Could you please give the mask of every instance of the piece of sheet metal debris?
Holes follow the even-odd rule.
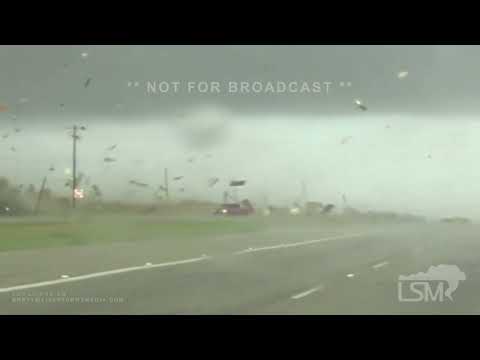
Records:
[[[232,187],[239,186],[244,186],[246,184],[246,180],[234,180],[230,182],[230,186],[234,186]]]
[[[143,183],[133,180],[131,180],[128,182],[132,185],[134,185],[140,187],[147,187],[150,185]]]
[[[349,139],[353,139],[351,138],[353,137],[350,136],[346,137],[341,140],[341,144],[345,144],[351,140]]]
[[[208,180],[208,186],[211,187],[212,187],[219,182],[219,178],[212,178]]]
[[[357,108],[363,111],[366,111],[367,109],[367,108],[363,103],[361,100],[357,99],[355,99],[354,102]]]

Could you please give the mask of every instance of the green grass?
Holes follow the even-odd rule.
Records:
[[[261,231],[264,227],[261,222],[254,218],[231,219],[219,218],[170,218],[117,215],[118,216],[104,216],[93,218],[77,218],[68,222],[46,223],[23,222],[11,223],[0,223],[0,251],[75,246],[119,242],[133,242],[151,240],[187,244],[200,239],[209,239],[226,235]]]
[[[64,221],[48,222],[30,218],[13,222],[0,221],[0,251],[64,247],[69,246],[82,246],[123,242],[157,241],[161,250],[173,254],[194,253],[202,251],[217,251],[238,247],[238,240],[226,241],[221,237],[238,234],[262,233],[268,230],[275,230],[276,233],[286,231],[351,231],[371,225],[371,221],[358,221],[346,216],[314,216],[310,217],[302,216],[294,217],[287,215],[280,215],[269,217],[258,216],[229,218],[200,215],[177,216],[164,215],[114,214],[79,212],[74,217]],[[248,242],[248,235],[242,243]]]

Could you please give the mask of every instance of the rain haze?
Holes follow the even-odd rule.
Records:
[[[475,166],[479,153],[480,46],[395,46],[391,45],[293,46],[124,46],[0,46],[0,314],[218,315],[287,314],[480,314],[480,245],[479,166]]]
[[[266,197],[273,203],[286,205],[299,200],[302,180],[306,183],[309,200],[340,203],[344,193],[351,206],[366,209],[417,213],[423,216],[436,217],[462,214],[478,218],[480,213],[475,206],[475,195],[480,189],[475,162],[480,149],[476,138],[480,131],[476,98],[480,74],[474,70],[480,56],[477,46],[4,46],[0,49],[2,86],[0,96],[8,110],[1,113],[3,135],[17,127],[23,130],[0,141],[3,175],[21,184],[39,182],[53,163],[57,171],[50,176],[49,186],[53,191],[67,193],[64,170],[71,167],[71,141],[65,129],[73,124],[84,124],[87,128],[78,145],[78,171],[87,173],[103,190],[106,198],[149,201],[152,192],[129,187],[128,182],[133,178],[155,187],[163,181],[164,168],[168,168],[172,176],[182,175],[184,190],[175,197],[219,201],[230,180],[248,178],[248,184],[241,192],[259,204]],[[240,82],[305,83],[311,87],[304,91],[267,92],[265,88],[240,92]],[[196,87],[201,82],[220,83],[220,91]],[[212,176],[222,179],[217,188],[206,189],[205,185]],[[354,99],[361,99],[369,109],[361,112],[355,106]],[[238,84],[237,92],[228,88],[229,81]],[[312,90],[313,82],[320,82],[319,93]],[[119,146],[111,153],[105,149],[114,144]],[[111,155],[115,162],[105,163],[104,158]],[[397,75],[402,71],[409,74],[403,78]],[[179,84],[176,92],[172,82]]]

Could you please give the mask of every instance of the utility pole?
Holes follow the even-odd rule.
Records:
[[[169,197],[169,192],[168,175],[168,170],[166,167],[164,170],[164,182],[166,198],[168,201]]]
[[[75,194],[77,177],[76,176],[76,152],[77,132],[77,127],[75,124],[73,127],[73,136],[72,134],[73,140],[73,147],[72,162],[73,160],[72,169],[73,173],[72,190],[72,208],[74,208],[75,210],[76,204],[76,199]]]
[[[76,196],[75,191],[77,187],[77,141],[81,138],[78,134],[79,129],[80,130],[85,131],[87,127],[83,126],[77,127],[79,126],[75,125],[73,127],[72,140],[73,138],[72,160],[72,170],[73,174],[72,187],[72,208],[76,208]]]
[[[41,187],[34,210],[35,215],[37,215],[39,210],[41,200],[45,187],[47,179],[47,177],[45,176],[42,183]]]

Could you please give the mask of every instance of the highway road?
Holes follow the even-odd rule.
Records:
[[[179,261],[156,263],[112,269],[105,273],[100,272],[86,273],[77,278],[56,279],[42,284],[34,282],[22,288],[13,283],[0,289],[0,314],[239,314],[480,314],[480,227],[475,225],[437,224],[415,224],[363,228],[357,232],[347,231],[333,235],[323,235],[312,232],[293,232],[287,237],[278,236],[278,240],[256,246],[251,234],[248,242],[238,241],[238,251],[213,255],[205,254]],[[433,265],[456,265],[467,277],[459,283],[450,300],[446,297],[427,298],[420,302],[399,300],[399,276],[425,272]],[[404,289],[403,299],[412,299],[417,295]],[[435,291],[439,281],[429,283]]]

